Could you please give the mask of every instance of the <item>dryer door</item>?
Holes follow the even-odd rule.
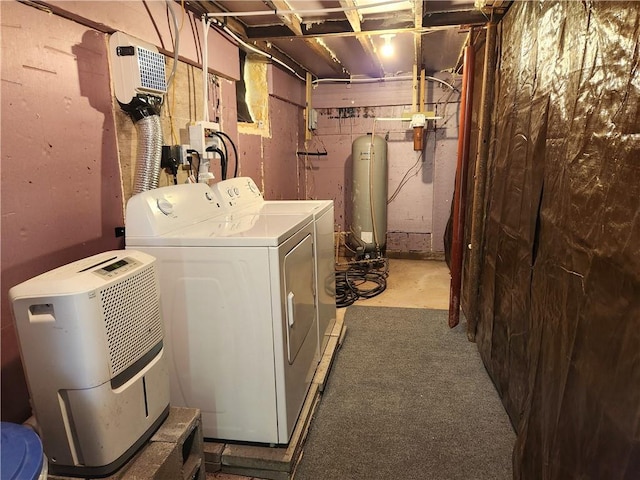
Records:
[[[287,348],[289,364],[293,364],[297,355],[315,321],[314,282],[313,241],[312,235],[308,235],[291,250],[285,256],[283,265],[285,282]]]

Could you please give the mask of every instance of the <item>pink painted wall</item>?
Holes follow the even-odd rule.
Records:
[[[327,150],[328,156],[308,156],[305,182],[309,198],[329,198],[335,201],[336,221],[342,231],[350,228],[350,210],[352,175],[351,149],[354,139],[371,132],[388,138],[388,189],[390,198],[404,179],[408,179],[393,201],[387,205],[387,247],[388,251],[429,253],[444,251],[442,237],[449,213],[456,162],[458,94],[440,88],[438,84],[427,83],[427,110],[435,110],[446,118],[428,124],[423,154],[413,151],[413,136],[408,122],[373,120],[377,118],[399,118],[406,112],[411,112],[412,94],[411,82],[397,81],[388,83],[348,84],[321,84],[313,90],[312,104],[319,114],[318,128],[309,146],[309,152]]]
[[[457,147],[457,116],[458,94],[440,88],[439,84],[427,83],[427,110],[435,110],[446,118],[428,124],[423,155],[413,150],[413,135],[408,122],[373,120],[377,118],[397,118],[412,110],[412,86],[410,81],[396,81],[361,84],[320,84],[313,92],[312,103],[319,113],[318,129],[309,147],[310,151],[328,150],[327,157],[308,157],[311,168],[307,169],[306,183],[309,198],[333,198],[336,209],[336,222],[341,230],[348,230],[350,226],[352,167],[351,149],[354,140],[360,136],[373,131],[378,135],[388,138],[388,187],[390,199],[399,185],[403,184],[395,198],[387,207],[387,250],[395,252],[415,252],[424,253],[441,252],[445,249],[442,239],[449,213],[455,170]]]
[[[52,9],[70,17],[76,17],[93,22],[97,30],[104,31],[119,30],[155,45],[165,53],[173,54],[173,42],[172,37],[173,25],[165,1],[72,1],[65,0],[44,2],[52,7]],[[235,80],[239,79],[238,47],[221,34],[210,28],[208,35],[208,62],[209,70]],[[196,38],[200,44],[202,37],[202,22],[189,13],[185,13],[183,20],[180,4],[176,2],[171,2],[177,17],[178,24],[183,23],[180,38],[179,55],[181,59],[194,63],[201,64],[202,60],[200,49],[196,44]]]
[[[122,241],[114,237],[114,228],[123,224],[121,188],[104,34],[16,2],[1,2],[2,26],[2,114],[1,121],[2,155],[1,203],[2,211],[1,293],[2,305],[2,373],[2,420],[23,421],[31,414],[17,345],[17,339],[7,294],[10,287],[45,271],[86,256],[122,246]]]
[[[221,94],[220,103],[221,104],[220,111],[221,114],[219,120],[222,131],[227,134],[238,148],[237,108],[236,105],[236,92],[235,81],[231,81],[226,79],[219,78]],[[228,145],[229,161],[228,174],[232,175],[235,164],[232,162],[236,161],[230,145]],[[238,175],[243,175],[243,166],[241,153],[238,150]],[[212,116],[210,118],[215,121],[216,117]]]
[[[267,71],[269,95],[270,137],[266,137],[256,134],[239,134],[239,142],[242,158],[241,162],[243,175],[250,176],[262,190],[265,197],[270,200],[299,199],[305,198],[303,162],[298,158],[297,153],[304,141],[304,84],[290,74],[270,65]]]
[[[172,50],[165,2],[51,2],[54,15],[15,1],[0,2],[2,37],[2,112],[1,125],[2,149],[1,207],[2,211],[1,294],[1,342],[2,420],[20,422],[30,415],[27,390],[19,355],[18,342],[7,296],[8,289],[14,285],[53,268],[102,251],[124,247],[123,242],[114,236],[114,227],[123,225],[123,198],[107,53],[107,31],[118,29],[152,43],[165,50]],[[231,79],[237,78],[239,69],[237,48],[212,30],[209,36],[210,70]],[[236,140],[235,81],[221,79],[222,128]],[[200,62],[193,38],[201,36],[200,27],[187,16],[181,35],[180,58],[192,64]],[[180,21],[179,4],[174,2],[178,15]]]

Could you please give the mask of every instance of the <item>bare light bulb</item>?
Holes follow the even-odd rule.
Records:
[[[381,36],[384,39],[384,43],[381,48],[381,52],[382,56],[387,57],[392,57],[395,51],[393,44],[392,46],[391,39],[396,35],[392,34],[386,34]]]
[[[385,57],[391,57],[394,53],[394,48],[392,44],[390,43],[385,43],[381,48],[381,54]]]

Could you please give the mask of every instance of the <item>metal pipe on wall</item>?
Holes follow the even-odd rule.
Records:
[[[479,312],[481,261],[483,248],[483,238],[485,222],[485,202],[487,175],[487,166],[489,153],[491,126],[491,117],[494,101],[495,73],[497,57],[496,44],[496,24],[488,23],[486,30],[486,37],[481,99],[479,120],[478,155],[476,159],[472,214],[468,284],[470,289],[469,300],[469,308],[467,322],[467,335],[470,341],[475,341]]]
[[[458,149],[458,154],[453,205],[453,219],[451,261],[451,277],[448,325],[452,328],[459,324],[460,304],[460,297],[462,278],[463,245],[464,235],[465,197],[466,174],[470,147],[471,118],[473,97],[474,63],[475,54],[473,44],[473,28],[469,33],[469,41],[464,50],[463,77],[460,111]]]

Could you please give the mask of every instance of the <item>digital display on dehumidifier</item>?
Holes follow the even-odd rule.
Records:
[[[118,261],[104,267],[101,269],[107,272],[111,272],[129,263],[125,260],[123,259]]]

